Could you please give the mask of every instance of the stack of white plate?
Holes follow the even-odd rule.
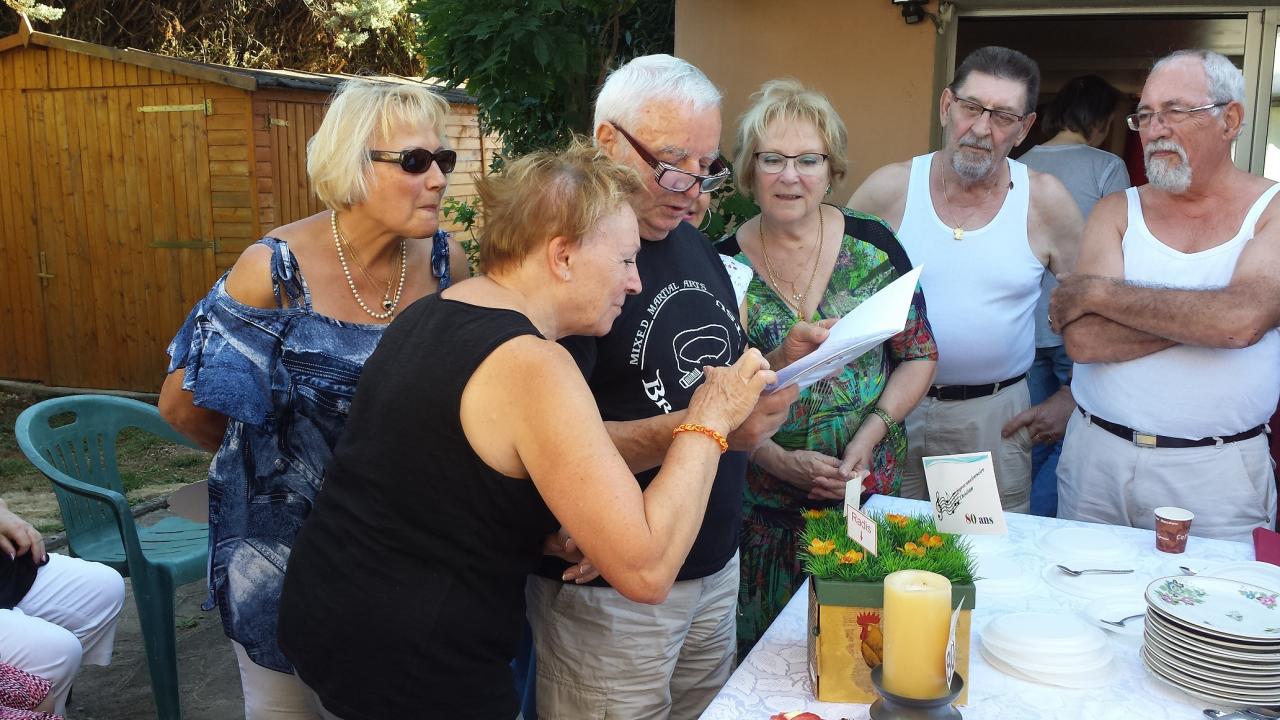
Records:
[[[1074,615],[1062,613],[1023,612],[1001,616],[990,621],[981,633],[981,651],[984,658],[992,667],[1014,677],[1035,682],[1071,688],[1092,688],[1107,685],[1111,676],[1112,650],[1103,632]]]
[[[1280,592],[1225,578],[1180,576],[1157,579],[1148,586],[1145,597],[1148,606],[1142,652],[1144,662],[1156,676],[1192,695],[1210,701],[1230,705],[1267,705],[1280,703]]]

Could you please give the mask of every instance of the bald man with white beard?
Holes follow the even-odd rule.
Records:
[[[1063,278],[1051,301],[1050,322],[1062,335],[1075,365],[1072,387],[1079,409],[1070,420],[1059,467],[1059,515],[1064,518],[1153,528],[1155,507],[1173,505],[1193,511],[1192,535],[1246,541],[1253,528],[1275,524],[1277,497],[1264,426],[1280,400],[1280,245],[1280,186],[1236,168],[1230,151],[1246,117],[1243,74],[1224,57],[1209,51],[1177,51],[1156,64],[1146,82],[1137,111],[1126,120],[1140,135],[1149,183],[1102,199],[1088,218],[1076,274]]]

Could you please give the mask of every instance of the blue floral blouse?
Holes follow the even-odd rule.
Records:
[[[258,242],[272,249],[271,272],[278,307],[268,310],[236,302],[225,290],[226,274],[216,282],[209,294],[196,305],[168,348],[171,372],[185,367],[184,389],[193,392],[195,405],[227,415],[229,423],[209,470],[210,555],[206,611],[219,606],[226,635],[242,645],[253,662],[280,672],[293,672],[276,643],[277,609],[283,577],[293,541],[319,490],[325,468],[343,428],[362,368],[388,325],[342,322],[316,313],[297,262],[284,241],[269,236]],[[450,285],[448,234],[440,231],[433,240],[432,269],[442,290]]]

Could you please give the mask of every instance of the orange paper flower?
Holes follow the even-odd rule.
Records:
[[[863,560],[864,554],[855,550],[850,550],[841,554],[838,559],[839,564],[855,564]]]
[[[926,532],[919,538],[919,544],[927,548],[939,548],[943,546],[944,542],[942,536],[936,534],[932,535]]]
[[[818,556],[829,554],[834,551],[837,544],[833,541],[814,538],[809,544],[808,549],[811,554]]]
[[[910,518],[903,515],[889,513],[884,517],[887,521],[896,525],[899,527],[904,527],[908,523]]]
[[[803,511],[803,516],[807,519],[816,520],[822,518],[827,514],[825,510],[811,509]]]
[[[916,543],[908,542],[902,547],[902,552],[906,555],[919,557],[923,557],[926,553],[926,549],[917,545]]]

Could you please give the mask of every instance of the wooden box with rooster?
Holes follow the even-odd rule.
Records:
[[[883,605],[883,584],[878,582],[851,582],[809,577],[808,648],[811,685],[818,701],[867,704],[875,701],[877,695],[870,679],[870,670],[881,663],[882,640],[880,623]],[[956,670],[966,681],[965,689],[956,704],[963,705],[967,703],[972,610],[975,606],[976,592],[973,584],[953,584],[952,607],[962,607],[956,630]]]

